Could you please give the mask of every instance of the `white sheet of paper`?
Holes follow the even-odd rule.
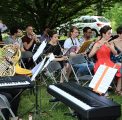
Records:
[[[46,57],[38,64],[31,70],[33,75],[32,74],[31,81],[34,81],[36,77],[40,72],[40,70],[41,72],[44,65],[46,58]]]
[[[41,70],[43,70],[47,67],[49,63],[55,59],[55,57],[53,53],[52,52],[49,56],[49,58],[43,67],[43,69]]]
[[[45,41],[43,41],[39,47],[36,52],[33,56],[33,60],[36,61],[41,54],[42,54],[44,49],[46,46],[47,42]]]
[[[109,67],[108,71],[107,71],[102,80],[98,88],[97,87],[97,91],[101,93],[105,93],[108,89],[117,71],[117,69]],[[93,88],[94,89],[96,85],[100,78],[107,66],[103,65],[100,65],[100,66],[96,72],[92,80],[89,85],[89,87]]]

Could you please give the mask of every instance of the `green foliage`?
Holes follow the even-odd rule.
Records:
[[[122,9],[121,5],[122,7],[122,2],[120,2],[116,4],[115,3],[114,7],[113,7],[108,11],[104,14],[107,18],[111,21],[113,30],[115,31],[116,28],[120,25],[122,25]]]
[[[45,26],[48,26],[53,29],[63,23],[65,23],[68,21],[69,21],[77,15],[77,13],[81,13],[79,14],[82,15],[91,12],[90,6],[99,2],[103,1],[103,0],[15,0],[1,0],[0,8],[0,12],[1,18],[8,26],[17,25],[24,26],[24,27],[28,24],[32,24],[36,29],[38,32],[42,31]],[[109,6],[109,4],[110,0],[105,0],[104,1],[104,3],[108,3]],[[112,1],[117,1],[115,0],[111,0]]]

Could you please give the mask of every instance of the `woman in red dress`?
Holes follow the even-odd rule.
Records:
[[[91,57],[95,55],[96,55],[97,60],[96,61],[94,68],[94,72],[96,72],[96,71],[101,64],[104,64],[110,67],[113,67],[118,69],[118,71],[116,75],[118,78],[117,84],[116,91],[118,94],[122,95],[121,86],[121,77],[120,68],[121,68],[119,64],[116,64],[112,62],[110,58],[110,54],[111,52],[116,55],[117,53],[117,52],[114,47],[115,46],[107,41],[110,39],[111,35],[111,27],[109,26],[104,26],[100,31],[101,37],[95,44],[92,49],[90,53],[89,52],[89,57]]]

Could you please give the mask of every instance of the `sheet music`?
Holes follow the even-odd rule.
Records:
[[[96,72],[92,80],[89,85],[89,87],[93,88],[94,90],[95,91],[101,93],[105,93],[108,89],[117,71],[117,69],[109,67],[104,65],[100,65],[100,66]]]
[[[33,75],[31,78],[31,81],[34,81],[36,77],[39,73],[41,70],[42,72],[42,69],[44,65],[46,58],[46,57],[38,64],[31,70]]]
[[[87,51],[86,50],[90,45],[93,41],[92,40],[88,40],[88,41],[83,42],[80,47],[80,50],[77,52],[80,53]]]
[[[36,52],[33,56],[33,60],[36,61],[38,57],[42,54],[44,49],[46,46],[47,42],[45,41],[43,41],[41,45],[39,47]]]

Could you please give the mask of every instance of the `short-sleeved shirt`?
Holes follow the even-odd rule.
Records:
[[[22,36],[22,40],[23,44],[25,42],[27,42],[28,45],[32,39],[26,35],[23,37]],[[32,51],[35,43],[35,41],[30,48],[29,47],[28,51]],[[26,51],[27,49],[23,46]]]
[[[67,49],[72,48],[70,47],[75,46],[79,47],[80,45],[80,43],[78,39],[77,38],[73,39],[71,38],[69,38],[65,40],[64,44],[64,48]]]
[[[19,46],[21,49],[23,46],[23,44],[21,38],[18,38],[14,40],[12,37],[13,36],[9,36],[4,42],[6,44],[15,44]]]
[[[59,56],[60,54],[61,56],[61,49],[59,45],[58,44],[56,45],[52,45],[49,43],[48,43],[45,48],[44,51],[45,54],[52,53],[55,55]]]

